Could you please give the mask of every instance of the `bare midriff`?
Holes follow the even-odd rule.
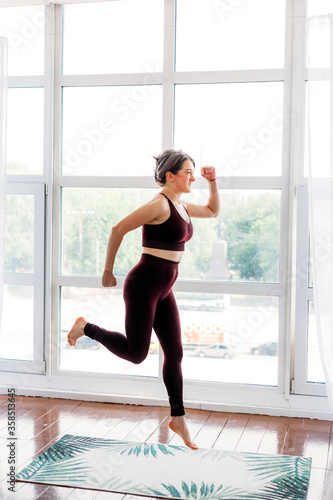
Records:
[[[184,251],[178,251],[159,249],[144,247],[143,248],[142,253],[144,254],[148,254],[153,256],[161,258],[175,262],[180,262],[183,254],[184,254]]]

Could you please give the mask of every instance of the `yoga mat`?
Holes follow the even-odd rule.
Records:
[[[192,499],[223,499],[236,500],[240,499],[271,500],[306,499],[311,469],[311,458],[288,456],[259,454],[207,449],[192,450],[186,447],[158,444],[131,442],[67,435],[63,437],[17,474],[17,480],[30,482],[125,493],[145,496]]]

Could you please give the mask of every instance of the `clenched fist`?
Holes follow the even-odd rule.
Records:
[[[211,166],[205,166],[201,168],[201,176],[207,180],[208,181],[215,180],[216,178],[216,176],[215,167]]]
[[[112,287],[116,286],[117,282],[115,277],[113,273],[110,271],[105,270],[102,277],[102,286],[105,287]]]

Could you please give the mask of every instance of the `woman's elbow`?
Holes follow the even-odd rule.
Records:
[[[114,225],[111,230],[111,235],[115,237],[116,236],[120,237],[121,239],[126,233],[126,231],[124,231],[124,228],[122,228],[121,222]]]
[[[213,208],[208,205],[209,206],[207,206],[209,210],[211,215],[210,216],[211,218],[215,218],[219,216],[220,212],[220,207],[215,207]]]

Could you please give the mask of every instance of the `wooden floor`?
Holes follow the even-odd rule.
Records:
[[[16,426],[17,430],[16,463],[17,472],[66,433],[71,434],[157,443],[183,444],[178,436],[174,435],[168,428],[168,408],[135,406],[56,399],[20,397],[16,396]],[[214,412],[197,410],[187,410],[187,420],[190,431],[195,441],[200,447],[231,450],[312,457],[312,470],[308,500],[333,500],[333,423],[328,421]],[[129,500],[133,496],[111,493],[17,482],[14,494],[8,492],[7,475],[9,473],[8,454],[7,396],[0,396],[0,498],[18,500],[64,500]]]

